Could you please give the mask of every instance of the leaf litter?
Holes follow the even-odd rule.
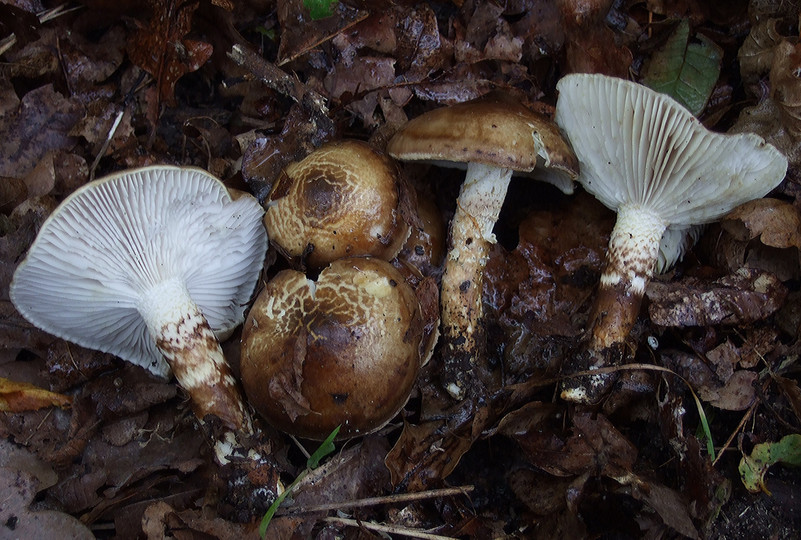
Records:
[[[646,305],[631,336],[638,364],[660,369],[626,369],[604,401],[596,407],[571,406],[557,398],[566,360],[583,333],[615,216],[580,190],[568,197],[546,186],[515,180],[495,231],[498,240],[489,257],[484,293],[487,351],[475,364],[482,387],[455,403],[439,384],[442,350],[423,368],[411,399],[399,416],[375,435],[336,444],[334,453],[310,469],[270,522],[269,538],[357,538],[392,533],[446,537],[618,537],[793,538],[801,527],[796,509],[801,483],[793,441],[801,429],[799,271],[799,97],[798,9],[784,2],[594,2],[518,0],[501,4],[468,0],[418,3],[342,1],[312,8],[305,2],[158,1],[138,12],[130,3],[99,0],[47,19],[37,2],[13,2],[1,11],[19,15],[0,34],[0,279],[7,285],[40,225],[60,200],[95,176],[152,162],[200,166],[263,200],[281,170],[327,141],[347,137],[367,140],[380,149],[408,119],[432,108],[470,99],[501,88],[547,114],[554,109],[556,80],[574,70],[672,82],[692,94],[701,120],[717,131],[756,131],[789,157],[788,179],[766,199],[746,204],[703,231],[700,241],[675,268],[649,284]],[[0,522],[5,534],[38,537],[54,531],[77,538],[252,537],[268,507],[304,471],[313,442],[295,440],[264,425],[263,460],[242,467],[217,465],[181,390],[117,359],[54,338],[25,322],[3,293],[0,375],[19,383],[26,407],[71,402],[71,408],[3,411],[0,481],[7,496]],[[461,176],[416,164],[403,172],[443,223],[451,218]],[[720,78],[693,83],[674,63],[660,73],[659,52],[677,27],[694,62],[720,63]],[[441,263],[416,259],[419,292],[433,327]],[[268,279],[288,264],[271,249],[263,278]],[[227,358],[238,368],[237,334],[224,343]],[[744,485],[738,465],[750,459],[759,465]],[[753,485],[771,493],[749,494]]]

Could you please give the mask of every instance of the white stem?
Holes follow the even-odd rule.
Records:
[[[511,177],[512,170],[472,163],[468,167],[466,177],[461,189],[450,230],[451,248],[446,259],[441,295],[443,335],[446,347],[445,381],[446,389],[456,398],[463,397],[469,373],[476,356],[484,346],[477,336],[483,312],[482,303],[483,274],[491,245],[496,241],[492,230],[501,210]]]
[[[224,357],[220,345],[199,308],[192,299],[183,281],[173,277],[156,285],[145,292],[137,306],[157,346],[164,356],[180,384],[190,395],[194,412],[202,420],[208,413],[217,416],[228,428],[247,433],[251,432],[251,424],[236,382]]]

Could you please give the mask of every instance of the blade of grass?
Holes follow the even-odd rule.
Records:
[[[262,519],[259,526],[259,534],[262,539],[266,538],[267,529],[276,512],[282,503],[286,498],[312,470],[316,468],[321,460],[335,450],[333,441],[336,437],[341,427],[337,426],[321,444],[317,449],[307,460],[307,466],[295,479],[275,500],[268,509]]]

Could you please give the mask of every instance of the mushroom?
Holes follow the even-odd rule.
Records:
[[[636,320],[646,286],[653,274],[663,236],[668,258],[677,258],[683,233],[674,232],[714,221],[739,204],[765,195],[781,182],[787,169],[787,160],[779,151],[755,134],[726,135],[710,132],[683,107],[669,97],[632,82],[596,74],[572,74],[561,79],[557,85],[559,92],[555,118],[571,142],[581,165],[580,184],[609,208],[617,212],[617,220],[610,237],[605,267],[588,324],[589,342],[572,367],[579,370],[594,369],[622,361],[625,355],[624,344]],[[565,399],[581,402],[595,402],[613,378],[596,376],[588,383],[582,378],[569,379],[562,394]]]
[[[423,324],[418,301],[413,290],[390,263],[374,258],[347,258],[337,260],[321,271],[315,283],[296,270],[283,270],[269,281],[254,303],[243,329],[241,364],[242,381],[250,403],[272,425],[291,434],[312,439],[323,439],[340,424],[339,438],[355,437],[380,429],[400,411],[408,399],[421,363]]]
[[[398,160],[432,162],[439,165],[467,166],[467,172],[457,200],[455,213],[450,226],[450,248],[446,258],[441,295],[445,367],[443,377],[446,390],[457,399],[464,397],[466,388],[473,386],[471,374],[476,356],[481,354],[484,345],[482,325],[482,291],[483,273],[490,247],[496,241],[492,231],[500,213],[511,177],[514,172],[526,173],[550,181],[568,193],[572,192],[572,181],[578,174],[578,164],[575,156],[554,122],[545,116],[534,112],[502,93],[490,93],[476,100],[433,110],[410,121],[390,141],[387,148],[389,154]]]
[[[234,200],[220,180],[199,169],[157,166],[125,171],[88,183],[65,199],[44,223],[22,264],[16,270],[10,288],[10,297],[17,310],[34,325],[50,333],[83,346],[113,354],[165,378],[171,371],[189,394],[194,412],[201,421],[207,415],[217,416],[228,429],[246,433],[250,431],[250,419],[216,336],[228,334],[244,320],[244,309],[254,289],[263,264],[267,235],[261,223],[262,209],[253,197],[241,196]]]
[[[375,151],[366,143],[354,140],[344,140],[323,145],[300,161],[289,164],[276,181],[265,203],[266,210],[264,222],[272,242],[289,257],[306,264],[312,269],[319,269],[336,259],[351,256],[373,256],[388,260],[397,255],[410,233],[410,227],[403,219],[400,208],[404,189],[396,166],[388,157]]]

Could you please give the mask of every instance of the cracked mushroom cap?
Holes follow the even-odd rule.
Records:
[[[165,377],[171,371],[151,336],[140,310],[149,308],[162,309],[168,304],[152,306],[154,298],[143,298],[144,293],[169,282],[182,282],[217,336],[229,332],[243,321],[245,308],[260,274],[266,249],[266,233],[261,223],[262,209],[253,197],[243,196],[233,200],[223,183],[201,169],[157,166],[125,171],[86,184],[64,200],[45,222],[24,261],[17,267],[10,289],[11,300],[20,313],[34,325],[54,335],[92,349],[110,353]],[[174,293],[164,289],[165,300]]]
[[[363,435],[381,428],[402,409],[409,397],[421,363],[421,342],[424,328],[419,303],[413,290],[390,263],[374,258],[338,259],[321,271],[315,282],[296,270],[284,270],[270,280],[255,302],[243,327],[241,365],[242,382],[250,403],[272,425],[294,435],[314,439],[323,439],[337,426],[341,424],[340,439]]]
[[[402,161],[422,161],[443,165],[475,162],[531,174],[534,178],[549,182],[568,194],[573,192],[573,181],[578,175],[578,163],[576,157],[555,123],[547,117],[529,109],[502,92],[492,92],[474,100],[432,110],[409,121],[389,142],[387,150],[391,156]]]
[[[404,187],[396,166],[388,157],[375,151],[366,143],[354,140],[344,140],[323,145],[298,162],[291,163],[282,172],[268,196],[264,221],[272,242],[291,258],[318,270],[336,259],[352,256],[373,256],[388,260],[396,256],[412,230],[401,214],[402,191]]]
[[[556,84],[559,94],[555,119],[566,133],[579,160],[581,171],[578,181],[607,207],[616,211],[623,205],[632,205],[649,210],[670,227],[680,229],[715,221],[737,205],[763,196],[781,182],[787,169],[787,160],[777,149],[755,134],[726,135],[709,131],[683,107],[670,97],[633,82],[598,74],[572,74],[564,77]]]

